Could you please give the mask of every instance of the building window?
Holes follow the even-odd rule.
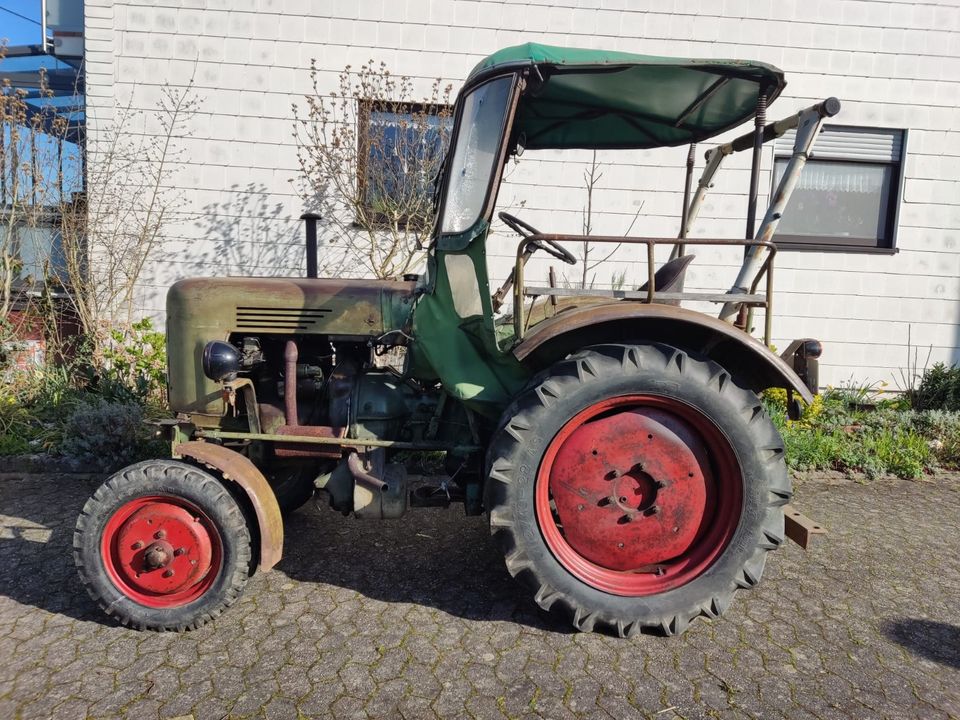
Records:
[[[67,263],[60,230],[60,217],[52,211],[28,213],[0,210],[0,247],[7,253],[11,263],[11,288],[18,291],[36,289],[51,280],[63,285],[67,284]]]
[[[440,171],[452,128],[452,107],[445,105],[361,101],[359,109],[359,149],[358,178],[363,204],[358,213],[357,224],[361,226],[423,225],[432,223],[434,181]]]
[[[779,248],[858,252],[894,252],[903,173],[905,134],[903,130],[849,127],[825,125],[818,137],[781,221],[774,239]],[[775,147],[773,187],[777,186],[792,152],[795,132],[791,131],[778,140]]]

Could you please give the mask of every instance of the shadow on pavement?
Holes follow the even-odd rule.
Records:
[[[410,603],[428,606],[459,617],[478,620],[507,620],[555,632],[573,632],[568,624],[540,610],[526,591],[506,571],[502,555],[491,539],[486,517],[464,517],[462,506],[454,505],[449,509],[411,509],[402,520],[370,521],[345,517],[327,507],[321,496],[318,506],[308,505],[286,519],[284,558],[276,568],[297,581],[316,582],[352,589],[369,598],[392,603]]]
[[[80,582],[73,562],[72,539],[77,517],[87,498],[99,483],[92,481],[82,481],[71,477],[53,478],[46,476],[44,480],[4,480],[0,486],[0,578],[0,596],[6,596],[19,603],[82,620],[90,620],[111,626],[116,624],[97,607]]]
[[[883,629],[885,636],[918,655],[943,665],[960,669],[960,627],[940,622],[923,619],[903,618],[886,623]]]
[[[310,503],[286,518],[284,557],[276,570],[298,581],[352,589],[368,597],[386,602],[420,604],[463,618],[481,620],[508,620],[556,632],[568,632],[569,626],[540,611],[527,593],[506,572],[501,554],[491,541],[485,517],[464,517],[461,505],[447,510],[414,509],[399,521],[362,521]],[[98,483],[67,478],[58,481],[49,478],[5,481],[0,486],[0,594],[25,605],[111,626],[116,624],[96,607],[79,581],[73,562],[72,537],[77,515]]]

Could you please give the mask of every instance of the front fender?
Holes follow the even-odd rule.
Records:
[[[278,563],[282,556],[283,542],[283,524],[281,512],[273,491],[264,475],[246,456],[219,445],[205,442],[190,441],[178,444],[174,449],[174,457],[187,458],[216,471],[225,481],[234,483],[244,491],[254,511],[258,525],[260,542],[259,569],[268,570]]]
[[[763,344],[731,324],[710,316],[675,306],[620,301],[612,303],[579,307],[565,311],[534,326],[523,340],[512,348],[513,355],[534,372],[584,347],[597,344],[651,341],[660,342],[708,357],[722,366],[740,381],[757,392],[770,387],[781,387],[793,390],[807,403],[812,402],[812,393],[792,368]]]

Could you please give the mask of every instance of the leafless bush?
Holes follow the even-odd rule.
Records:
[[[190,121],[198,105],[190,83],[186,88],[163,87],[157,107],[148,114],[132,109],[132,101],[116,109],[114,119],[87,139],[87,159],[86,201],[62,208],[66,270],[74,308],[85,332],[96,337],[111,329],[130,330],[142,309],[137,306],[136,295],[145,265],[160,258],[166,239],[164,229],[183,202],[183,192],[175,186],[175,175],[184,152],[181,140],[190,134]]]
[[[326,256],[320,260],[324,274],[358,272],[380,278],[397,278],[415,269],[424,258],[424,242],[432,230],[435,221],[432,183],[439,173],[449,140],[451,87],[436,79],[425,96],[417,100],[410,77],[392,75],[384,63],[376,64],[372,60],[354,72],[349,65],[339,74],[337,91],[326,92],[315,61],[311,63],[312,94],[305,96],[306,116],[301,118],[298,105],[292,106],[296,120],[293,134],[297,144],[301,178],[296,181],[307,206],[323,215],[328,234]]]
[[[196,107],[191,81],[186,88],[163,87],[157,107],[146,112],[133,109],[133,94],[127,104],[116,108],[111,121],[95,125],[81,148],[85,172],[84,192],[65,192],[62,155],[69,131],[67,120],[51,111],[52,102],[28,107],[25,93],[4,80],[0,97],[0,115],[5,141],[0,147],[4,227],[0,228],[0,317],[8,318],[15,301],[20,311],[18,316],[42,323],[49,351],[58,352],[63,339],[58,334],[66,317],[95,350],[114,341],[118,330],[123,337],[130,336],[142,310],[136,300],[145,265],[160,258],[165,241],[164,229],[183,199],[174,178],[183,150],[180,140],[189,134],[189,124]],[[24,242],[38,238],[44,230],[47,247],[27,248]],[[51,102],[53,96],[42,81],[40,96]]]

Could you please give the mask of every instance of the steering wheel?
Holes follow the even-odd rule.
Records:
[[[568,264],[576,264],[577,259],[571,252],[553,240],[536,238],[528,244],[537,249],[543,250],[552,256]],[[505,212],[499,212],[498,216],[508,227],[525,239],[542,233],[527,223]]]

